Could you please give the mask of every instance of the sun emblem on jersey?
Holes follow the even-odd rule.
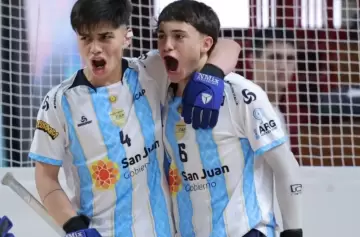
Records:
[[[174,163],[173,162],[170,166],[169,173],[169,183],[170,191],[171,195],[176,195],[182,187],[181,177],[180,177],[178,169]]]
[[[113,189],[116,183],[120,178],[120,174],[119,169],[117,164],[111,161],[110,161],[107,157],[103,159],[92,163],[90,169],[91,174],[94,185],[95,183],[95,188],[99,190],[106,190]]]

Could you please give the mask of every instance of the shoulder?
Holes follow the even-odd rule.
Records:
[[[233,97],[237,100],[237,103],[244,103],[248,105],[255,101],[263,100],[264,99],[268,100],[267,95],[264,90],[253,82],[238,74],[234,73],[229,73],[225,78],[225,90],[227,94],[231,93]]]
[[[158,51],[159,50],[152,50],[148,52],[144,54],[143,54],[137,58],[129,58],[125,57],[129,64],[129,67],[139,71],[141,68],[146,69],[148,69],[154,67],[163,67],[163,63]]]
[[[50,90],[46,95],[43,102],[42,107],[47,106],[51,106],[55,109],[61,107],[61,99],[65,92],[74,85],[78,72],[76,72],[71,76],[56,86],[55,86],[52,88]]]

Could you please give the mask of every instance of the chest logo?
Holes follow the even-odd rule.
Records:
[[[110,116],[111,119],[114,124],[121,127],[126,123],[126,118],[125,113],[123,109],[113,109],[115,110],[111,111]]]

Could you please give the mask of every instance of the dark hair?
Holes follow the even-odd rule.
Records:
[[[281,42],[295,46],[294,38],[295,38],[294,32],[289,30],[280,29],[266,28],[267,29],[263,29],[256,31],[254,36],[253,37],[253,46],[255,50],[255,54],[258,58],[262,53],[262,49],[267,46],[271,43],[277,42]]]
[[[192,0],[179,0],[169,4],[163,9],[158,18],[157,27],[163,22],[176,21],[183,22],[187,23],[191,25],[199,32],[205,35],[212,37],[214,43],[212,47],[208,53],[210,53],[213,48],[217,42],[220,30],[220,23],[219,19],[217,15],[212,8],[205,4],[204,3]]]
[[[80,33],[84,31],[89,31],[98,26],[102,24],[109,24],[115,28],[117,28],[123,25],[128,25],[130,20],[132,9],[131,3],[127,0],[77,0],[72,9],[70,19],[71,17],[71,25],[74,31]]]

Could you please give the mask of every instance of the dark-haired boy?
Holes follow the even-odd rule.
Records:
[[[77,35],[80,53],[86,67],[67,80],[54,88],[48,93],[38,114],[35,133],[29,157],[36,161],[35,175],[37,188],[42,201],[50,214],[69,236],[107,237],[134,236],[161,237],[170,237],[174,234],[170,210],[168,189],[163,169],[164,153],[162,139],[161,106],[164,102],[168,87],[167,74],[161,58],[155,53],[150,53],[138,59],[122,59],[123,51],[130,42],[129,20],[131,12],[131,3],[126,0],[78,0],[73,7],[71,14],[71,24]],[[67,183],[74,193],[74,198],[70,201],[60,185],[58,179],[59,168],[63,165]],[[194,97],[207,84],[195,79],[190,96]],[[214,98],[217,93],[223,94],[221,87],[213,87],[207,90],[214,92]],[[230,64],[236,65],[236,48],[229,47],[235,52],[228,52],[234,60]],[[221,61],[220,68],[229,60],[227,54]],[[215,66],[207,65],[212,70],[223,72]],[[195,78],[200,78],[206,74],[195,74]],[[201,105],[194,104],[197,109],[201,111]],[[203,114],[202,118],[210,118],[208,114]],[[225,73],[232,71],[222,68]]]
[[[287,138],[280,125],[280,121],[265,92],[254,83],[236,74],[232,73],[225,77],[225,97],[219,116],[219,123],[212,129],[201,129],[195,130],[184,122],[180,115],[182,109],[181,97],[191,76],[191,72],[200,70],[206,62],[209,54],[217,41],[220,25],[218,17],[210,7],[197,1],[175,1],[163,9],[158,20],[158,49],[165,63],[172,66],[168,72],[170,80],[177,84],[169,93],[169,102],[164,109],[164,143],[170,160],[169,179],[170,191],[172,195],[176,231],[180,237],[225,237],[229,236],[242,237],[274,237],[276,225],[273,204],[273,175],[275,175],[276,188],[285,230],[281,233],[282,237],[302,237],[301,206],[301,198],[302,184],[299,175],[299,167],[290,149],[286,144]],[[203,100],[209,99],[204,95]],[[188,72],[183,74],[176,72]]]

